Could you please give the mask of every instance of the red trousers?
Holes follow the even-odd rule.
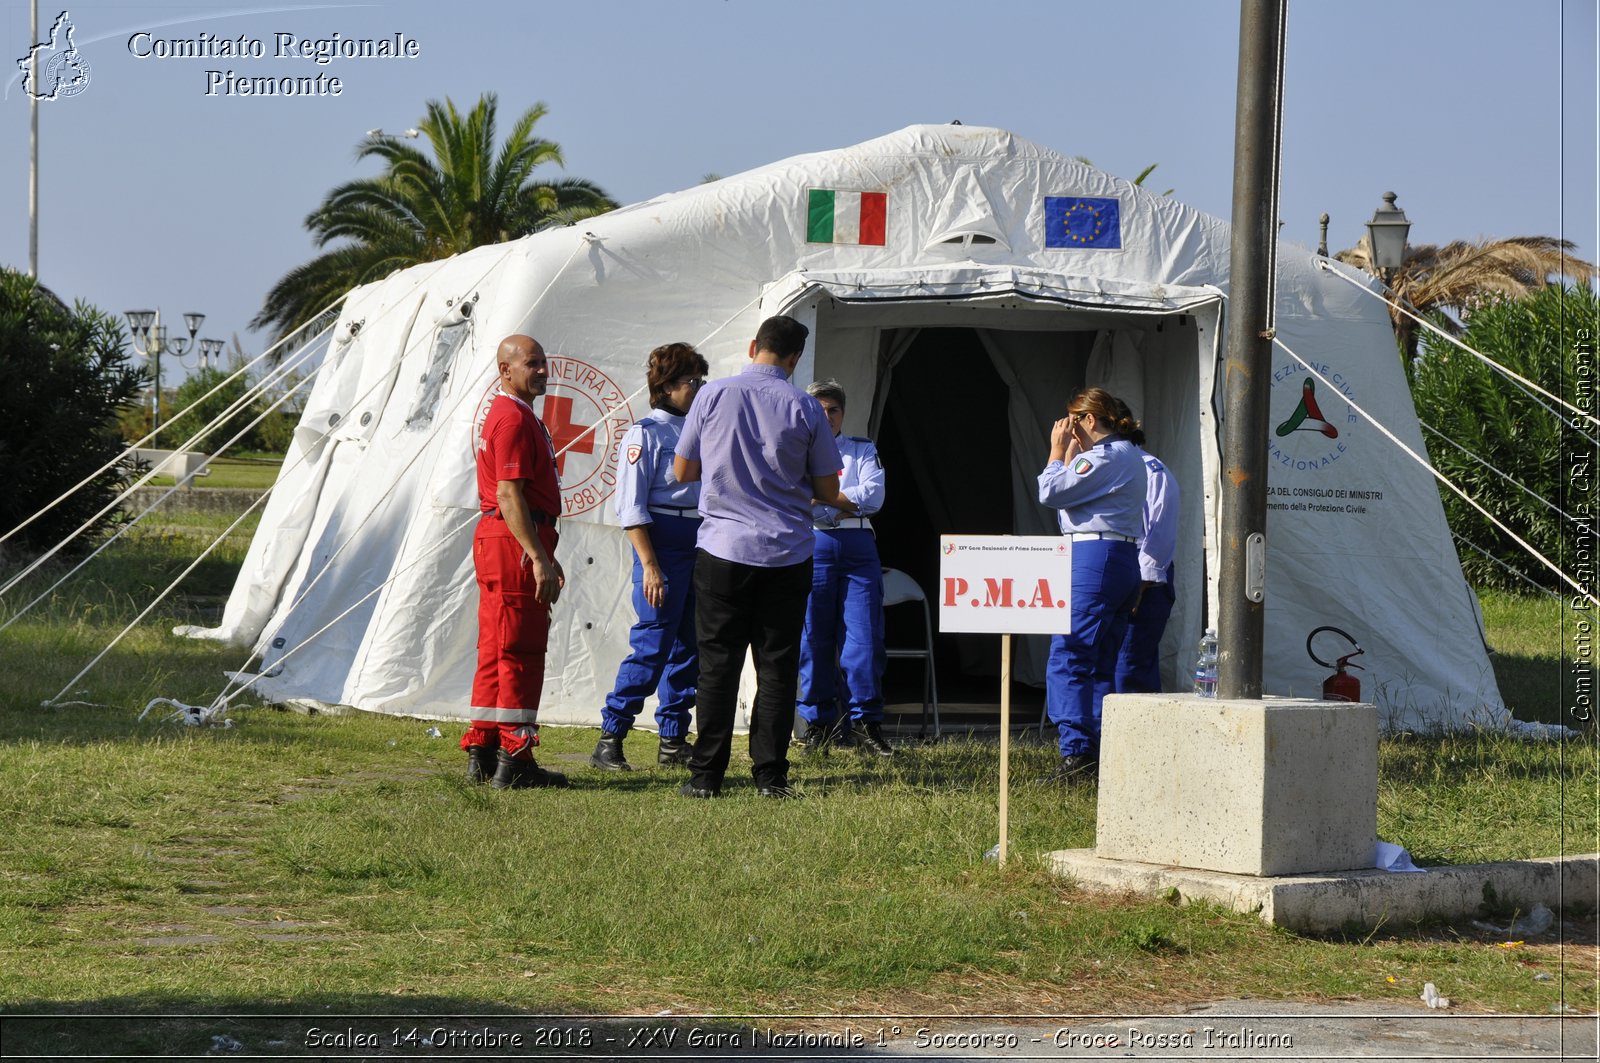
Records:
[[[502,519],[487,516],[479,522],[474,539],[474,561],[479,592],[479,652],[471,699],[472,724],[462,739],[462,749],[473,746],[498,747],[513,756],[530,756],[533,747],[538,745],[537,712],[542,692],[550,617],[549,606],[536,601],[532,565],[520,543],[512,535]],[[558,536],[552,526],[541,524],[535,528],[547,552],[553,556]]]

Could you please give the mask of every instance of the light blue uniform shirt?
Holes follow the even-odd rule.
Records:
[[[1175,554],[1178,531],[1179,489],[1175,477],[1159,459],[1140,448],[1140,452],[1147,471],[1148,479],[1143,517],[1144,527],[1139,544],[1139,561],[1142,580],[1148,582],[1165,582]]]
[[[781,367],[752,363],[735,376],[711,381],[697,395],[679,437],[676,454],[701,463],[699,547],[722,560],[768,568],[796,565],[811,558],[814,546],[812,515],[813,477],[835,474],[842,466],[831,428],[817,400],[794,387]]]
[[[682,430],[685,417],[654,408],[646,418],[630,426],[619,445],[617,457],[618,485],[614,506],[623,528],[628,528],[653,523],[648,507],[655,506],[692,510],[697,508],[700,491],[699,483],[681,483],[676,480],[673,467],[676,446]]]
[[[863,518],[882,509],[885,493],[885,477],[874,442],[864,437],[848,437],[840,435],[834,438],[842,459],[842,466],[839,473],[841,493],[858,506]],[[831,506],[818,504],[811,510],[815,528],[824,529],[837,527],[841,518],[847,516]],[[859,526],[852,521],[850,527]]]
[[[1065,462],[1051,460],[1038,477],[1040,503],[1058,510],[1058,521],[1064,535],[1079,532],[1114,532],[1135,541],[1142,536],[1147,474],[1141,450],[1119,435],[1107,438]]]

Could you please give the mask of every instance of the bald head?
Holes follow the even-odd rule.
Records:
[[[527,335],[516,334],[506,337],[498,347],[497,357],[502,389],[508,394],[527,402],[545,393],[548,374],[546,355],[539,342]]]

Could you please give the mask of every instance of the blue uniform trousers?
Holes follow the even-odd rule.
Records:
[[[1137,610],[1128,623],[1117,660],[1115,675],[1115,691],[1121,693],[1152,693],[1161,691],[1161,679],[1159,667],[1160,644],[1175,601],[1174,570],[1169,564],[1165,583],[1147,587],[1139,600]]]
[[[1103,539],[1072,542],[1071,634],[1052,636],[1046,679],[1047,718],[1058,727],[1060,755],[1097,755],[1100,740],[1102,699],[1113,688],[1117,656],[1140,579],[1136,547],[1127,541]]]
[[[864,528],[816,530],[812,585],[801,646],[798,713],[808,724],[828,724],[838,720],[841,696],[850,720],[873,724],[883,719],[882,679],[885,667],[882,570],[872,531]],[[846,689],[840,692],[837,680],[842,671]]]
[[[666,582],[666,599],[660,608],[653,607],[644,598],[642,565],[635,553],[632,570],[632,601],[638,618],[630,632],[630,654],[620,665],[614,687],[602,711],[602,730],[625,735],[641,712],[645,698],[654,692],[660,698],[656,717],[661,738],[679,738],[687,734],[695,701],[699,667],[695,622],[696,614],[693,580],[699,519],[654,513],[648,531]]]

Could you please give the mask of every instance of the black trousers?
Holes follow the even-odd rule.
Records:
[[[785,567],[767,568],[731,562],[699,549],[695,564],[696,626],[701,666],[697,694],[697,739],[689,766],[695,786],[719,792],[729,764],[740,676],[746,653],[753,650],[758,683],[750,724],[749,743],[756,785],[785,784],[788,772],[787,756],[796,704],[801,637],[812,578],[812,560]]]

